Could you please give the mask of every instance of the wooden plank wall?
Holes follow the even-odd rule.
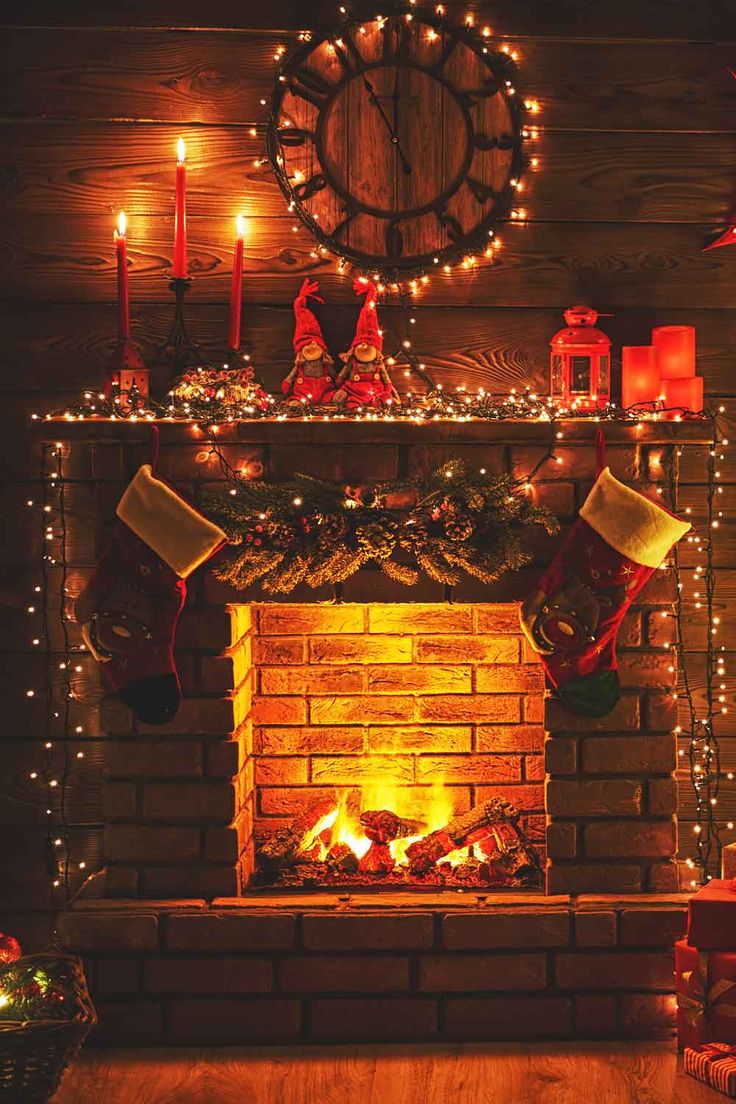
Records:
[[[0,550],[0,683],[6,702],[0,809],[3,841],[0,863],[8,873],[0,893],[0,926],[41,934],[33,914],[47,899],[37,871],[41,846],[25,771],[38,731],[20,695],[33,672],[24,607],[35,580],[35,540],[20,505],[34,493],[37,464],[25,422],[30,410],[51,408],[96,379],[115,338],[113,216],[121,206],[128,211],[134,334],[149,351],[164,334],[172,312],[164,278],[171,260],[173,153],[179,134],[188,141],[190,257],[195,283],[188,317],[199,340],[215,348],[225,335],[233,215],[243,209],[251,222],[246,248],[245,323],[254,361],[274,385],[290,359],[292,297],[305,273],[318,275],[331,308],[329,325],[337,348],[344,347],[356,314],[348,281],[338,276],[333,262],[312,260],[308,234],[295,232],[269,170],[253,166],[263,147],[249,132],[264,119],[260,100],[272,87],[274,48],[301,26],[330,23],[339,6],[333,2],[151,0],[147,5],[31,2],[5,13],[0,42],[0,288],[3,352],[0,385],[5,416],[2,500],[7,523]],[[544,105],[537,151],[542,167],[529,184],[529,224],[508,226],[497,265],[434,282],[417,306],[413,337],[420,356],[448,386],[545,385],[546,345],[566,306],[583,300],[614,314],[606,324],[616,344],[644,342],[653,323],[695,322],[708,394],[736,411],[736,249],[701,252],[736,210],[736,84],[726,69],[736,65],[736,41],[727,41],[730,0],[619,0],[615,3],[498,0],[491,5],[448,5],[456,16],[471,10],[522,55],[523,89]],[[94,853],[100,815],[92,740],[88,767],[74,792],[74,817]],[[720,529],[718,601],[725,614],[736,593],[736,528],[727,521]],[[699,511],[702,499],[703,456],[688,459],[683,499]],[[698,691],[702,693],[701,622],[688,629]],[[736,719],[722,724],[726,766],[736,769]],[[724,503],[727,515],[736,500],[736,467],[726,460]],[[396,310],[386,309],[383,322],[394,341],[402,335]],[[736,786],[723,795],[724,815],[736,817]],[[736,629],[725,620],[722,636],[729,652],[736,652]],[[682,815],[693,814],[685,788]]]

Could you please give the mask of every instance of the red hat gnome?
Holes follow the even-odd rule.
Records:
[[[673,547],[692,527],[658,504],[617,480],[605,464],[605,447],[601,431],[597,434],[598,476],[565,542],[520,611],[521,626],[533,649],[541,655],[546,674],[566,706],[573,712],[591,717],[603,717],[613,709],[620,696],[615,643],[622,620],[634,599]]]
[[[328,352],[319,322],[308,303],[310,298],[317,302],[324,302],[318,295],[318,283],[305,278],[299,293],[294,302],[295,328],[293,343],[296,356],[293,368],[282,382],[281,388],[289,403],[295,406],[326,403],[330,401],[334,392],[335,382],[332,370],[333,361]]]
[[[354,281],[354,289],[357,295],[365,297],[358,318],[352,343],[347,353],[343,354],[345,365],[338,378],[338,388],[334,397],[336,404],[352,409],[375,408],[401,402],[385,367],[382,354],[383,338],[378,323],[375,286],[364,277]]]

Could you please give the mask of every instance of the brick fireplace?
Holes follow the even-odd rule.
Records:
[[[667,1034],[672,1025],[672,944],[685,922],[677,865],[674,680],[663,613],[674,600],[671,572],[658,571],[627,618],[619,638],[623,696],[613,713],[597,721],[573,716],[545,693],[541,667],[519,631],[517,607],[562,538],[534,536],[535,563],[493,586],[462,585],[449,604],[439,585],[421,582],[413,591],[367,570],[346,583],[343,603],[306,588],[280,602],[231,591],[208,570],[195,577],[176,643],[186,698],[176,719],[162,729],[136,724],[117,699],[95,696],[97,671],[85,668],[85,696],[97,705],[104,746],[104,871],[62,919],[63,940],[86,956],[107,1039],[282,1041],[294,1039],[404,1039]],[[546,881],[537,892],[467,891],[265,890],[254,885],[258,844],[316,798],[346,792],[369,804],[389,790],[401,816],[420,816],[439,789],[453,813],[499,795],[520,808],[522,827],[542,857]],[[472,464],[523,476],[545,454],[550,428],[532,423],[258,423],[223,429],[220,442],[233,466],[278,480],[299,471],[352,481],[407,476],[457,456]],[[83,423],[54,425],[54,438],[63,440],[70,498],[71,591],[81,587],[126,481],[148,454],[146,427]],[[617,477],[656,491],[664,452],[679,443],[708,444],[699,424],[647,423],[641,427],[607,426],[608,460]],[[563,423],[557,463],[546,466],[532,493],[568,524],[595,478],[591,423]],[[161,473],[185,492],[215,485],[222,475],[204,437],[187,424],[162,425]]]

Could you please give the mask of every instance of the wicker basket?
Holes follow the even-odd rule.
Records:
[[[98,1021],[91,1001],[80,960],[76,957],[56,954],[39,954],[24,957],[11,965],[15,967],[29,966],[54,973],[63,970],[69,999],[65,1007],[66,1019],[44,1019],[24,1021],[0,1020],[0,1103],[9,1104],[43,1104],[52,1098],[67,1066],[79,1050],[89,1031]]]

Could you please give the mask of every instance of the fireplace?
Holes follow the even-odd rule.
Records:
[[[597,720],[575,717],[545,691],[540,664],[520,633],[517,608],[562,538],[534,537],[534,564],[489,586],[464,584],[448,600],[440,585],[422,582],[412,591],[376,572],[364,571],[346,583],[342,600],[304,588],[282,601],[232,590],[207,569],[194,578],[176,642],[185,699],[176,719],[162,729],[135,723],[117,698],[102,696],[98,707],[104,766],[104,868],[61,921],[64,943],[85,953],[109,1038],[242,1041],[341,1038],[471,1038],[564,1035],[667,1034],[672,1025],[672,941],[682,930],[685,898],[679,893],[674,678],[664,618],[674,599],[672,572],[658,571],[627,618],[619,638],[623,696],[611,714]],[[542,424],[260,423],[222,427],[221,444],[233,465],[279,479],[300,471],[346,480],[403,476],[456,456],[492,470],[523,474],[544,455],[550,430]],[[104,534],[99,503],[113,505],[150,446],[145,426],[79,423],[55,427],[80,507],[70,513],[70,590],[80,588]],[[657,489],[663,451],[679,443],[707,444],[702,425],[653,423],[606,427],[609,463],[618,477]],[[564,422],[557,463],[532,491],[568,524],[595,478],[591,424]],[[185,491],[216,486],[222,474],[205,438],[189,425],[162,425],[161,473]],[[445,833],[429,867],[411,864],[411,850]],[[96,672],[90,664],[84,693],[94,701]]]

